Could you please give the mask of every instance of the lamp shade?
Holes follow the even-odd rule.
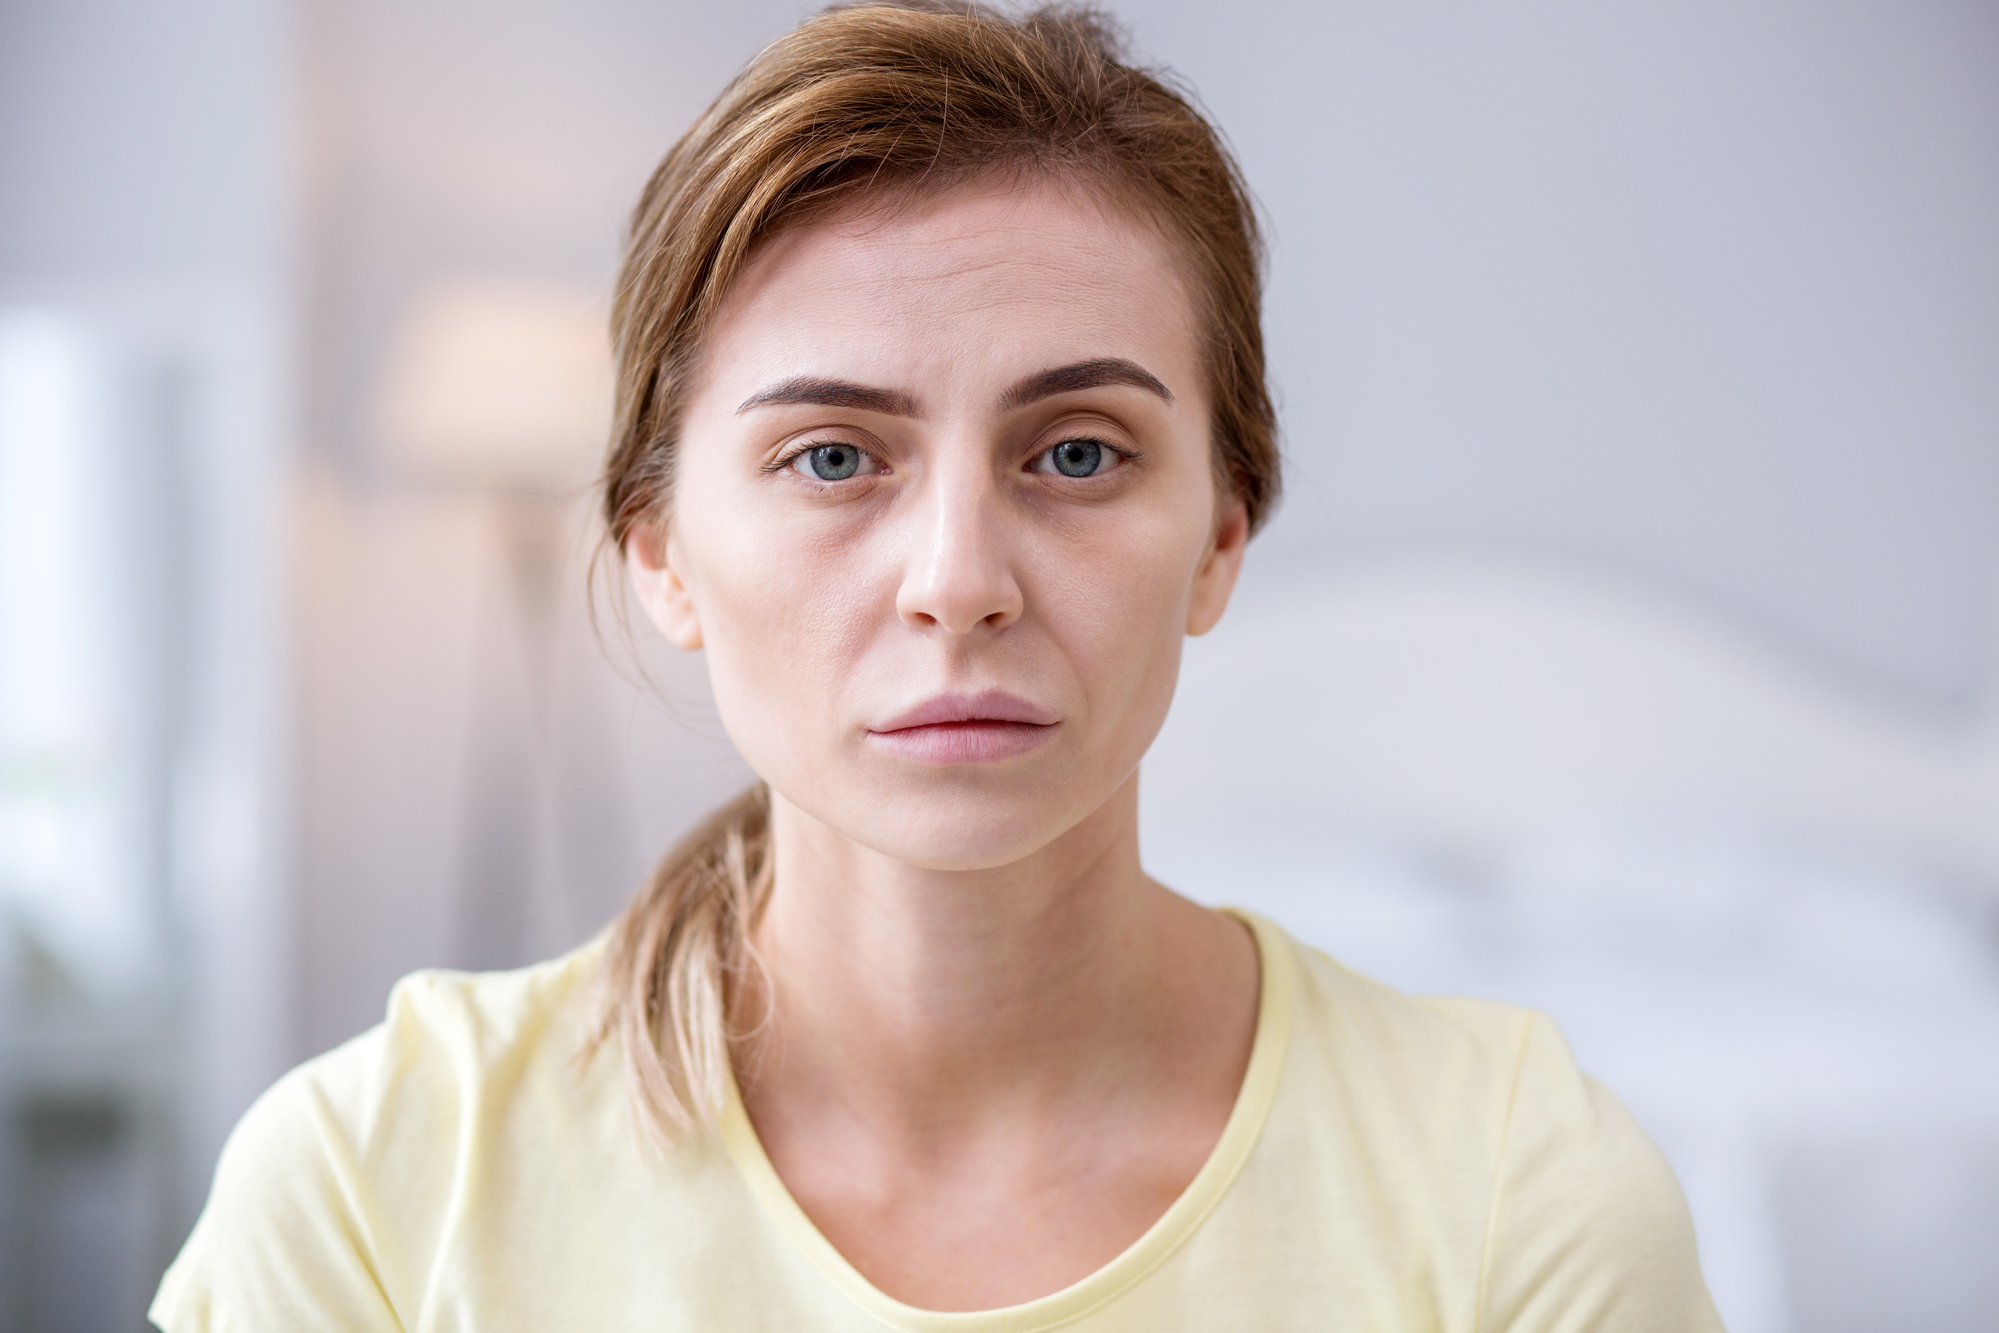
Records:
[[[399,329],[382,383],[377,415],[380,434],[392,467],[427,479],[457,485],[560,494],[590,481],[608,431],[612,385],[608,337],[602,306],[589,290],[565,284],[513,281],[459,282],[432,289],[413,304]]]

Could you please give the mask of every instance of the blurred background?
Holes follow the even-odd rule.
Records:
[[[1986,0],[1684,0],[1673,4],[1126,1],[1137,50],[1182,72],[1231,136],[1271,225],[1269,332],[1291,466],[1289,494],[1220,630],[1191,645],[1176,710],[1145,768],[1147,854],[1156,874],[1201,899],[1250,905],[1359,968],[1405,988],[1478,993],[1545,1007],[1662,1144],[1689,1190],[1712,1289],[1734,1333],[1999,1329],[1999,7]],[[700,661],[590,623],[587,473],[605,388],[600,323],[623,215],[655,160],[746,58],[806,12],[795,1],[525,0],[3,0],[0,37],[0,1329],[131,1330],[194,1215],[228,1126],[280,1071],[370,1026],[395,978],[418,966],[505,966],[562,951],[601,927],[674,834],[749,778],[713,718]]]

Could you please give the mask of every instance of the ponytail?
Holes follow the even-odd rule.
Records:
[[[760,967],[750,937],[770,894],[773,877],[768,788],[760,782],[709,816],[670,851],[612,928],[602,960],[603,1003],[591,1041],[592,1050],[616,1035],[641,1123],[658,1142],[712,1124],[730,1085],[732,1042],[742,1034],[731,1028],[749,976]]]

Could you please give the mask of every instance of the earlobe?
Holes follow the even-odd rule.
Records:
[[[694,651],[704,646],[700,623],[689,589],[677,570],[673,543],[668,532],[649,524],[633,531],[625,546],[626,562],[634,591],[653,623],[670,643],[684,650]]]
[[[1217,624],[1225,610],[1240,570],[1248,538],[1248,519],[1246,505],[1239,497],[1229,502],[1215,528],[1214,535],[1195,575],[1189,602],[1186,633],[1195,636],[1205,634]]]

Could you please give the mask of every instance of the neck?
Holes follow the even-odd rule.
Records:
[[[769,969],[771,1021],[744,1063],[746,1092],[753,1104],[796,1097],[845,1110],[912,1136],[964,1132],[976,1120],[1103,1093],[1174,1039],[1186,998],[1174,978],[1211,973],[1216,929],[1234,928],[1150,881],[1139,866],[1135,777],[1090,817],[1024,861],[985,870],[935,870],[900,862],[854,843],[773,794],[772,824],[778,877],[756,940]]]

